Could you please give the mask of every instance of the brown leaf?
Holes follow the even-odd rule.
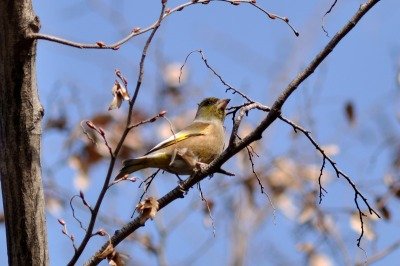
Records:
[[[46,129],[50,129],[65,130],[67,127],[67,119],[65,116],[61,116],[57,118],[49,118],[46,123],[45,128]]]
[[[164,67],[162,74],[163,79],[168,89],[169,88],[178,88],[187,81],[188,76],[188,72],[187,69],[183,68],[181,70],[182,63],[170,63]]]
[[[372,240],[376,239],[376,234],[372,226],[368,217],[363,217],[363,225],[364,235],[368,240]],[[360,217],[358,212],[353,212],[353,213],[350,218],[350,224],[351,228],[359,234],[361,233],[362,229],[362,227]]]
[[[214,207],[215,203],[212,199],[207,199],[203,201],[204,205],[203,203],[203,208],[202,208],[204,213],[208,215],[210,210],[211,211],[212,211]]]
[[[254,201],[255,192],[254,194],[257,184],[257,180],[254,176],[253,174],[245,179],[242,180],[242,183],[245,189],[248,200],[251,205],[254,206],[255,202]],[[258,193],[258,190],[257,191]]]
[[[114,251],[115,250],[114,247],[110,241],[107,247],[106,247],[104,251],[97,255],[98,258],[103,259],[104,259],[110,256]]]
[[[109,265],[114,266],[124,266],[126,264],[122,255],[118,252],[114,252],[111,254],[113,255],[108,257]]]
[[[344,109],[345,107],[345,113],[347,120],[349,123],[349,124],[353,126],[354,125],[356,121],[356,117],[354,105],[353,103],[349,101],[349,102],[346,103]]]
[[[111,115],[103,113],[100,113],[95,115],[89,120],[94,124],[98,126],[100,126],[104,127],[109,124],[113,120]]]
[[[392,157],[393,157],[393,162],[392,160],[393,167],[398,168],[399,170],[400,166],[400,147],[396,147],[394,150],[394,153]]]
[[[391,186],[390,190],[396,198],[400,199],[400,187],[399,185],[395,186],[397,185],[392,185],[394,186]]]
[[[391,218],[391,214],[385,203],[386,203],[385,198],[382,197],[378,197],[375,199],[375,203],[378,208],[379,212],[381,213],[384,218],[384,219],[389,220]]]
[[[59,198],[51,196],[47,196],[45,202],[46,206],[46,210],[50,212],[52,215],[57,216],[63,211],[63,203]]]
[[[155,197],[150,197],[141,202],[136,206],[136,209],[141,213],[140,220],[140,221],[142,224],[149,219],[153,219],[155,216],[158,210],[159,204]]]
[[[334,144],[329,144],[321,146],[321,148],[325,153],[328,156],[335,156],[339,154],[340,152],[340,147],[338,145]]]
[[[130,99],[129,95],[126,89],[122,84],[117,81],[116,81],[113,87],[112,88],[112,93],[114,97],[109,107],[109,110],[111,110],[119,108],[124,100],[127,101]]]

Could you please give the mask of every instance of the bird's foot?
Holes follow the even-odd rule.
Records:
[[[183,181],[179,181],[178,184],[179,189],[182,193],[182,197],[183,199],[186,194],[187,196],[188,191],[185,189],[183,185],[184,181],[182,180]]]
[[[196,172],[200,171],[203,172],[208,166],[208,164],[200,162],[196,162],[194,170]]]

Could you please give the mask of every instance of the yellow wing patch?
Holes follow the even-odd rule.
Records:
[[[177,133],[164,141],[160,143],[153,148],[148,152],[145,155],[164,148],[175,144],[191,137],[205,135],[207,127],[211,125],[210,124],[205,122],[195,122],[190,125]]]

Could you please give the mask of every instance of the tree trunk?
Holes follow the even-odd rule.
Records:
[[[31,0],[0,0],[0,150],[0,172],[5,219],[8,255],[9,265],[49,265],[45,220],[43,187],[41,181],[40,149],[42,109],[38,96],[35,71],[36,41],[27,38],[28,33],[39,31],[39,21],[33,12]]]

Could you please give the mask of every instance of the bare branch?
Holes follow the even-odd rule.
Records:
[[[145,188],[144,188],[143,192],[139,198],[138,202],[139,204],[142,200],[144,196],[147,192],[152,182],[158,173],[159,173],[160,169],[157,169],[153,174],[148,177],[143,181],[139,184],[139,188],[143,185],[141,184],[145,184]],[[131,218],[133,217],[135,213],[137,208],[135,207],[133,212],[131,216]]]
[[[202,50],[193,50],[195,51],[191,51],[186,57],[183,65],[181,66],[180,71],[179,81],[180,81],[180,77],[182,73],[183,68],[191,54],[195,53],[196,52],[200,54],[203,61],[207,67],[207,68],[211,70],[215,76],[217,76],[223,85],[227,87],[226,92],[231,91],[232,91],[232,94],[238,94],[249,102],[254,102],[247,96],[239,90],[233,87],[226,82],[224,80],[220,74],[218,74],[214,68],[210,66]]]
[[[79,195],[76,195],[72,196],[69,203],[70,203],[70,207],[72,211],[73,218],[78,222],[82,230],[83,229],[86,233],[87,231],[87,230],[83,225],[82,221],[78,218],[76,216],[75,212],[75,208],[73,206],[73,200],[75,197],[79,197]]]
[[[26,38],[33,39],[38,39],[45,40],[69,46],[82,49],[108,49],[117,50],[124,44],[133,38],[144,33],[151,31],[159,27],[159,23],[166,18],[172,14],[176,12],[181,11],[186,7],[198,4],[207,4],[211,2],[223,2],[232,4],[233,3],[242,3],[251,4],[264,13],[267,14],[270,19],[275,19],[277,18],[283,21],[292,29],[294,33],[298,36],[297,31],[289,24],[289,20],[285,17],[282,17],[268,12],[254,3],[252,3],[256,1],[246,0],[238,0],[234,1],[220,0],[203,0],[199,1],[191,1],[177,6],[171,9],[166,9],[161,18],[149,26],[143,29],[136,27],[126,36],[122,39],[115,42],[111,44],[106,44],[102,41],[98,41],[94,43],[83,43],[77,42],[54,36],[46,34],[38,33],[30,33]],[[163,3],[164,6],[167,3]]]
[[[322,19],[322,28],[325,33],[328,38],[329,36],[329,35],[327,31],[324,26],[324,20],[327,15],[331,12],[337,3],[338,0],[334,0],[334,1],[331,5],[329,9],[327,10]]]
[[[215,238],[216,234],[216,228],[214,222],[214,218],[213,218],[210,206],[208,200],[204,197],[200,182],[198,182],[197,185],[197,187],[200,193],[201,200],[204,201],[206,206],[209,217],[211,220],[213,231],[213,235]]]
[[[363,217],[366,216],[361,210],[358,201],[359,196],[368,208],[370,215],[374,214],[380,218],[380,216],[370,205],[365,197],[361,193],[355,185],[351,178],[339,169],[336,164],[325,152],[316,142],[311,136],[311,133],[302,128],[291,121],[279,115],[279,119],[287,123],[293,127],[295,131],[299,130],[306,136],[316,149],[320,152],[323,157],[323,163],[320,172],[319,179],[318,177],[320,188],[320,203],[322,199],[322,189],[325,193],[327,191],[321,186],[321,182],[322,172],[325,165],[325,159],[329,162],[334,170],[338,178],[342,177],[346,179],[353,189],[355,194],[354,197],[354,201],[356,205],[358,211],[361,224],[361,233],[357,241],[357,246],[360,247],[360,243],[364,232],[364,226]]]
[[[100,192],[95,206],[92,211],[87,231],[81,243],[77,249],[74,255],[71,259],[68,264],[70,266],[75,265],[77,261],[81,255],[87,244],[89,240],[93,235],[92,233],[101,204],[106,193],[109,187],[109,185],[112,174],[117,157],[122,147],[122,145],[130,130],[132,115],[133,107],[135,103],[137,96],[141,86],[144,72],[144,62],[146,58],[147,51],[154,36],[156,32],[160,26],[165,10],[165,3],[163,3],[161,9],[159,18],[156,24],[147,40],[143,50],[141,59],[139,73],[137,83],[134,94],[132,98],[129,102],[129,108],[126,125],[125,129],[117,146],[115,149],[110,161],[106,177],[102,188]]]
[[[382,259],[397,249],[400,248],[400,240],[397,240],[397,241],[393,243],[389,246],[381,251],[369,257],[367,261],[355,263],[356,266],[366,265],[370,265]]]
[[[59,224],[63,227],[62,232],[62,233],[70,239],[73,247],[75,251],[75,253],[77,249],[75,243],[75,239],[73,234],[69,234],[67,229],[66,222],[64,220],[60,219],[58,219]]]

